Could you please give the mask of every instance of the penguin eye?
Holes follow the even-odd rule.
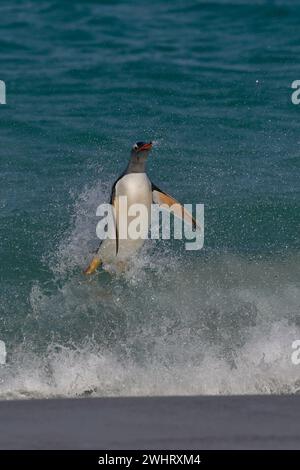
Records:
[[[136,143],[133,147],[134,150],[137,150],[138,149],[138,145]]]

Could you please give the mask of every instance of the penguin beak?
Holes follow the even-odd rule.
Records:
[[[153,146],[152,142],[148,142],[150,143],[144,143],[138,150],[138,152],[144,151],[148,151],[151,150],[152,146]]]

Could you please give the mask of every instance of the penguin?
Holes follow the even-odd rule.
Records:
[[[159,205],[164,205],[164,208],[173,206],[174,215],[191,224],[194,230],[197,225],[196,221],[192,216],[179,202],[152,183],[148,177],[146,171],[146,166],[148,155],[153,146],[152,142],[145,143],[140,141],[134,144],[132,148],[129,162],[126,169],[114,183],[111,192],[110,203],[113,208],[114,218],[114,227],[115,233],[113,238],[107,238],[101,242],[99,247],[94,257],[89,265],[84,272],[87,275],[94,273],[101,264],[110,264],[121,265],[127,262],[143,245],[146,237],[134,238],[127,237],[126,239],[119,237],[118,223],[119,217],[120,196],[126,196],[127,200],[128,214],[132,204],[143,204],[147,209],[148,216],[143,225],[147,230],[147,234],[151,223],[150,217],[151,211],[151,204],[155,203]],[[132,217],[128,216],[127,219],[129,227]],[[174,204],[177,204],[176,209],[174,212]]]

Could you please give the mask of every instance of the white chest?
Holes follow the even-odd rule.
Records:
[[[116,186],[116,197],[123,196],[127,196],[128,205],[133,204],[144,204],[148,206],[151,204],[152,198],[152,192],[151,183],[149,179],[145,173],[134,173],[123,176],[118,182]]]

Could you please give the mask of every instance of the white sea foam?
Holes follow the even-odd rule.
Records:
[[[50,260],[55,279],[53,287],[38,282],[33,285],[29,298],[31,307],[26,319],[39,325],[36,331],[17,347],[7,344],[8,358],[6,368],[0,368],[0,398],[52,397],[56,396],[163,395],[273,393],[296,393],[300,391],[299,368],[291,363],[292,341],[300,338],[299,312],[300,308],[300,289],[296,282],[299,271],[299,254],[283,259],[249,259],[231,255],[203,255],[193,256],[178,252],[168,244],[147,242],[141,253],[131,263],[125,275],[111,277],[101,274],[88,279],[80,275],[88,256],[87,251],[96,221],[94,208],[108,196],[109,190],[102,191],[102,184],[82,192],[76,203],[72,227]],[[39,348],[35,343],[36,338],[43,343]]]
[[[283,322],[275,324],[268,334],[263,334],[257,327],[247,342],[240,351],[233,366],[217,355],[214,346],[208,346],[201,361],[189,362],[183,359],[169,364],[165,349],[161,357],[158,353],[153,359],[150,354],[148,362],[142,365],[131,360],[123,360],[108,352],[103,351],[91,341],[80,348],[52,345],[45,356],[41,357],[21,350],[15,351],[14,358],[9,367],[0,372],[1,381],[0,394],[1,399],[34,397],[83,396],[88,394],[93,396],[182,395],[207,394],[217,395],[224,394],[247,394],[298,393],[300,389],[299,369],[291,363],[291,343],[299,331],[290,327]],[[178,353],[179,358],[182,345],[178,344]]]

